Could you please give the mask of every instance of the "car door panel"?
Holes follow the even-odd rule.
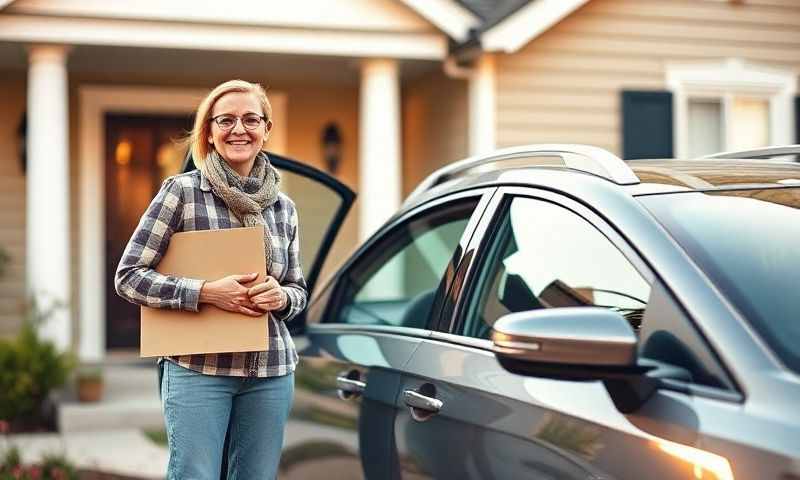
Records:
[[[395,414],[394,399],[399,383],[398,371],[403,368],[422,339],[414,334],[425,335],[424,331],[410,332],[406,329],[396,330],[333,324],[309,326],[301,353],[303,366],[298,369],[296,394],[287,432],[283,464],[285,473],[282,478],[313,479],[328,479],[334,472],[338,478],[387,478],[392,469],[391,422]]]
[[[662,447],[677,444],[689,446],[703,444],[698,437],[697,423],[728,409],[727,419],[732,422],[738,406],[705,398],[696,402],[674,392],[657,392],[636,415],[624,415],[617,410],[602,383],[553,380],[515,375],[502,368],[486,345],[477,347],[431,338],[422,342],[407,366],[396,402],[399,413],[395,422],[395,432],[403,478],[543,478],[566,479],[630,479],[653,478],[653,472],[658,472],[658,478],[670,480],[693,478],[695,465],[666,452]],[[432,385],[442,406],[439,412],[423,422],[415,420],[403,400],[402,391],[419,389],[424,385]],[[447,338],[445,334],[434,333],[434,337]],[[695,408],[698,402],[704,404],[701,410]]]

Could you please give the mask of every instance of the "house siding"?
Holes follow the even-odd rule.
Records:
[[[583,143],[596,145],[621,155],[621,107],[620,94],[622,90],[666,90],[666,62],[713,61],[731,57],[782,68],[800,69],[800,2],[792,0],[749,0],[739,5],[713,0],[593,0],[514,54],[497,56],[497,142],[500,147],[529,143]]]
[[[449,163],[466,157],[468,153],[468,113],[467,84],[466,80],[449,78],[443,71],[437,70],[405,84],[402,92],[403,138],[403,194],[407,195],[422,180],[433,171]]]

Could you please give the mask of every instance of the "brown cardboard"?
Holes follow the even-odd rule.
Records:
[[[267,314],[261,317],[251,317],[243,314],[228,312],[208,304],[201,304],[199,312],[141,307],[141,331],[140,356],[145,357],[203,353],[263,351],[267,348]],[[266,272],[263,232],[263,226],[230,229],[181,232],[172,235],[167,251],[155,270],[160,273],[210,281],[230,275],[258,272],[257,280],[245,286],[252,286],[265,280]]]

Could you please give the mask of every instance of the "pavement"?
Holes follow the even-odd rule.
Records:
[[[44,456],[56,454],[64,456],[79,469],[85,469],[126,476],[150,479],[164,479],[168,460],[168,453],[167,449],[152,442],[141,430],[131,429],[116,430],[52,433],[20,434],[8,436],[4,441],[0,439],[0,450],[7,446],[15,446],[19,448],[24,463],[35,463]]]
[[[149,479],[164,479],[168,460],[168,451],[166,447],[155,443],[144,434],[145,430],[163,430],[163,419],[157,387],[157,374],[153,361],[125,358],[121,360],[111,360],[102,366],[104,381],[104,392],[102,401],[94,403],[79,403],[74,392],[67,388],[58,404],[57,421],[59,428],[58,433],[38,433],[9,435],[4,439],[0,436],[0,451],[11,445],[18,447],[24,463],[35,463],[45,455],[57,454],[64,456],[79,469],[86,469],[124,476]]]

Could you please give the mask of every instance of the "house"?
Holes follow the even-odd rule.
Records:
[[[136,347],[125,329],[109,306],[114,297],[110,278],[127,236],[163,177],[176,171],[182,154],[176,143],[203,93],[221,81],[240,77],[267,85],[275,112],[271,149],[331,172],[358,191],[361,199],[332,256],[341,258],[397,208],[402,196],[429,172],[445,163],[503,146],[534,143],[584,143],[603,147],[627,158],[695,156],[716,151],[797,142],[798,76],[800,69],[800,2],[789,0],[302,0],[277,4],[248,0],[231,2],[87,0],[0,0],[0,193],[0,245],[12,255],[8,275],[0,281],[0,334],[17,329],[19,301],[28,292],[67,304],[48,321],[44,332],[63,348],[74,347],[83,361],[99,361],[115,348]],[[341,141],[339,163],[326,162],[322,142],[331,130]]]

